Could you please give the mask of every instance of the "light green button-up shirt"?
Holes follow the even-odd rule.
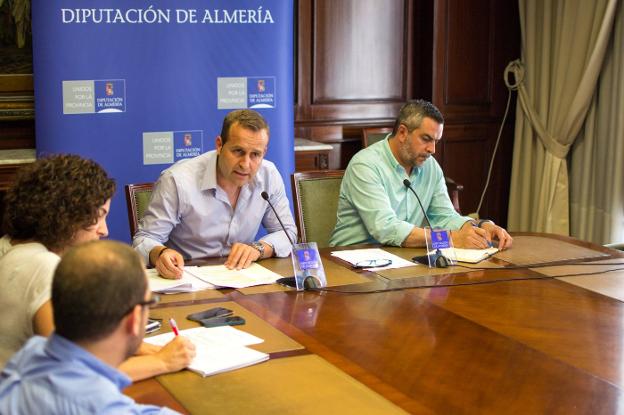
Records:
[[[404,178],[408,178],[419,197],[433,227],[454,230],[458,229],[471,218],[461,216],[455,211],[448,195],[443,172],[436,160],[432,156],[420,167],[413,168],[410,177],[392,154],[387,138],[358,152],[349,163],[341,184],[336,225],[329,242],[331,246],[340,246],[364,243],[380,243],[385,245],[400,246],[415,226],[422,227],[426,226],[426,222],[416,199],[412,192],[403,185]]]

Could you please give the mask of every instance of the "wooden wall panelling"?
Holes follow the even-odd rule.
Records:
[[[519,30],[517,4],[511,0],[439,0],[434,2],[434,41],[432,87],[433,101],[446,116],[444,154],[442,162],[443,169],[450,177],[461,177],[460,181],[465,187],[462,196],[462,209],[467,213],[475,211],[486,179],[487,171],[507,99],[507,90],[503,80],[503,71],[508,62],[519,55]],[[502,225],[506,224],[513,137],[513,107],[501,141],[488,192],[480,213],[482,217],[490,217]]]
[[[344,168],[350,158],[359,148],[359,131],[356,137],[351,136],[353,130],[360,130],[362,126],[387,124],[392,122],[400,106],[409,96],[412,90],[413,30],[414,0],[387,0],[381,3],[377,0],[298,0],[296,85],[295,120],[295,129],[298,136],[330,144],[336,149],[330,154],[330,168]]]
[[[471,213],[476,209],[482,186],[485,181],[488,158],[487,148],[490,133],[488,125],[450,125],[446,124],[444,130],[443,137],[441,142],[443,147],[440,156],[436,158],[441,161],[445,174],[464,186],[464,190],[460,194],[461,208],[463,214]]]
[[[480,117],[488,116],[492,102],[492,47],[494,36],[492,10],[489,0],[441,0],[435,2],[435,31],[433,81],[433,100],[445,115],[466,118],[475,116]]]

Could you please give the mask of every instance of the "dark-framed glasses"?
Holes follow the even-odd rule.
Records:
[[[353,265],[353,268],[361,269],[368,268],[373,268],[384,267],[388,266],[392,264],[392,260],[383,258],[381,259],[375,259],[359,261]]]
[[[135,306],[147,307],[149,308],[159,303],[160,301],[160,296],[155,294],[152,294],[151,298],[148,299],[137,303],[132,306],[123,314],[124,316],[128,314],[133,310]]]

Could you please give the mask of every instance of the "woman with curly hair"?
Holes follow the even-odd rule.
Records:
[[[0,313],[11,318],[0,318],[0,368],[33,335],[49,336],[54,328],[50,298],[53,273],[64,252],[70,247],[80,243],[108,236],[106,219],[116,184],[98,164],[75,155],[55,155],[40,159],[19,171],[15,183],[6,193],[3,225],[6,235],[0,239]],[[187,339],[178,338],[161,349],[146,344],[138,351],[144,355],[131,357],[118,368],[135,380],[182,369],[188,365],[194,353],[194,348]]]

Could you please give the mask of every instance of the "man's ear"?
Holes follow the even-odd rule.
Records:
[[[135,336],[139,336],[142,330],[144,330],[143,324],[142,311],[142,306],[136,305],[133,309],[125,318],[124,326],[126,333],[131,334]]]
[[[409,134],[408,128],[403,124],[400,124],[395,135],[395,138],[397,138],[399,142],[403,143],[407,138]]]
[[[215,145],[217,153],[217,155],[219,155],[223,146],[223,141],[221,137],[222,136],[217,136],[215,140]]]

